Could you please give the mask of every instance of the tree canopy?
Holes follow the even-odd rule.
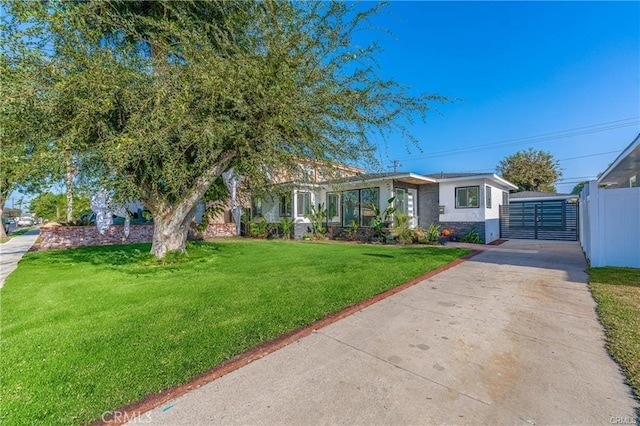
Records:
[[[447,100],[437,95],[412,96],[407,87],[379,76],[375,61],[377,44],[361,46],[354,42],[354,33],[366,27],[367,18],[379,8],[363,11],[361,5],[339,2],[233,1],[149,1],[133,2],[118,0],[75,2],[53,1],[38,3],[14,0],[5,5],[12,25],[5,25],[7,47],[2,49],[9,68],[26,70],[21,81],[39,86],[34,115],[43,115],[46,129],[40,129],[36,145],[54,146],[90,173],[96,183],[112,190],[119,200],[140,199],[153,214],[155,227],[152,252],[162,258],[169,250],[185,251],[186,234],[197,204],[223,172],[232,167],[257,186],[274,170],[293,170],[303,157],[331,166],[332,162],[355,164],[374,160],[371,135],[398,132],[413,141],[406,127],[416,117],[425,118],[431,102]],[[20,122],[30,132],[29,116]],[[20,143],[33,143],[26,138],[15,138]]]
[[[496,169],[499,174],[504,178],[518,186],[518,192],[527,191],[556,192],[554,184],[562,175],[559,163],[550,153],[540,150],[536,151],[532,147],[525,151],[521,151],[506,157],[500,162]]]

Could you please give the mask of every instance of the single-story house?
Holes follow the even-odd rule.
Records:
[[[610,266],[640,268],[640,188],[637,183],[640,176],[640,133],[620,154],[602,174],[583,188],[580,198],[580,242],[591,267]]]
[[[335,228],[353,228],[354,224],[363,228],[371,228],[374,217],[374,206],[382,210],[386,209],[389,199],[395,197],[396,210],[409,216],[411,227],[427,227],[434,224],[450,230],[454,236],[461,238],[474,227],[482,240],[488,243],[499,238],[499,206],[508,203],[510,190],[516,189],[515,185],[494,174],[477,174],[469,173],[425,175],[407,172],[363,174],[329,181],[304,183],[292,182],[279,184],[271,194],[253,200],[251,213],[264,217],[268,223],[278,223],[283,217],[295,219],[295,237],[300,237],[311,230],[311,222],[306,216],[313,206],[323,203],[327,211],[327,226]]]

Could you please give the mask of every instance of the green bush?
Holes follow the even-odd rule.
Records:
[[[461,240],[461,242],[477,244],[483,244],[482,240],[478,234],[475,227],[468,232],[467,232]]]

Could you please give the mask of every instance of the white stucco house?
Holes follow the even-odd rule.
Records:
[[[455,237],[461,238],[474,227],[485,244],[499,239],[499,206],[508,203],[510,190],[516,189],[515,185],[494,174],[448,173],[425,175],[407,172],[362,174],[330,181],[308,183],[292,182],[276,184],[272,192],[252,201],[252,214],[263,216],[267,222],[276,223],[287,217],[295,220],[295,237],[311,231],[311,221],[305,217],[313,205],[324,204],[327,210],[327,226],[334,228],[352,228],[354,223],[363,228],[371,227],[374,218],[373,205],[384,211],[390,198],[395,197],[396,210],[409,216],[411,226],[427,228],[431,224],[440,225],[442,229],[449,229]]]

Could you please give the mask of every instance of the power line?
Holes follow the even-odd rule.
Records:
[[[415,159],[431,157],[438,157],[454,155],[461,153],[476,152],[486,150],[497,149],[510,146],[527,144],[535,142],[541,142],[581,135],[601,132],[625,127],[634,126],[640,123],[639,116],[591,125],[579,127],[531,136],[512,139],[493,143],[477,145],[469,147],[453,149],[415,156],[401,157],[400,160],[405,159]]]

